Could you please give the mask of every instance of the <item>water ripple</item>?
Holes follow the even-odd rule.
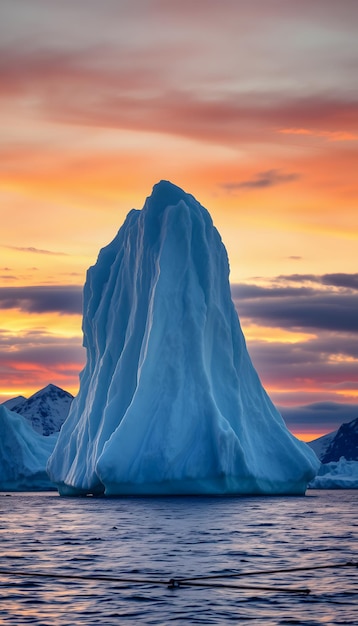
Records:
[[[300,624],[307,626],[338,626],[357,623],[357,569],[352,568],[268,574],[252,576],[252,572],[346,562],[358,558],[354,548],[357,544],[356,506],[358,493],[354,491],[331,492],[317,491],[304,498],[177,498],[65,499],[53,494],[13,494],[10,498],[0,497],[0,536],[3,570],[9,570],[9,574],[0,573],[1,623],[11,626],[67,626],[133,624],[155,625],[182,624],[249,624],[265,626]],[[247,575],[233,579],[219,578],[213,581],[221,587],[182,587],[171,589],[164,583],[172,578],[218,575],[223,576],[237,572]],[[117,578],[118,582],[27,577],[16,576],[16,570],[86,576],[106,576]],[[309,596],[279,590],[283,588],[311,588]],[[135,579],[147,580],[147,584],[136,584]],[[271,587],[271,591],[258,591],[262,586]],[[224,587],[230,582],[236,585],[236,589]]]

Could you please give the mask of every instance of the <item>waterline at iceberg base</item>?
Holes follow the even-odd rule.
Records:
[[[250,359],[230,292],[228,255],[209,214],[193,197],[169,182],[162,181],[154,187],[142,210],[131,210],[114,240],[101,250],[96,264],[88,270],[84,293],[83,331],[88,360],[80,377],[80,387],[48,465],[48,473],[62,495],[105,494],[110,495],[243,494],[303,494],[318,470],[319,462],[313,451],[290,433],[262,386]]]

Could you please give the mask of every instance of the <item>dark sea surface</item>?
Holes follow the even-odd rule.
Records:
[[[358,491],[312,491],[304,497],[265,497],[209,498],[205,497],[108,499],[91,497],[75,499],[63,498],[54,493],[0,495],[0,624],[58,626],[136,624],[233,624],[288,625],[297,624],[330,626],[358,624],[358,568],[339,566],[345,562],[358,560]],[[203,587],[187,586],[168,588],[169,579],[176,578],[218,576],[239,572],[246,575],[202,580]],[[335,565],[331,568],[249,576],[250,572]],[[88,576],[88,580],[60,578],[55,575]],[[23,576],[15,573],[54,574],[54,577]],[[117,579],[113,582],[90,579],[101,575]],[[309,596],[294,590],[310,588]]]

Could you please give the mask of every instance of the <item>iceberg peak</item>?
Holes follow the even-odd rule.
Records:
[[[173,205],[177,205],[181,200],[189,199],[193,199],[193,197],[186,193],[179,187],[169,181],[162,180],[153,186],[152,193],[147,200],[151,207],[157,209]]]
[[[153,186],[151,195],[147,197],[142,211],[136,211],[136,213],[143,214],[143,220],[145,215],[152,218],[161,219],[162,214],[172,207],[182,206],[182,210],[186,207],[186,212],[183,213],[183,217],[186,216],[187,221],[190,222],[190,216],[192,212],[198,212],[206,216],[211,221],[210,215],[204,207],[199,204],[195,198],[176,185],[166,180],[162,180]]]
[[[101,250],[96,264],[88,270],[84,293],[83,329],[88,358],[80,380],[80,387],[48,465],[49,475],[64,495],[95,494],[214,494],[303,493],[318,469],[319,463],[313,451],[290,434],[262,386],[250,359],[230,292],[228,259],[225,248],[207,210],[190,195],[168,181],[161,181],[155,186],[142,211],[131,211],[112,243]]]

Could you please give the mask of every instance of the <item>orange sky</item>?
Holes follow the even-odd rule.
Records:
[[[19,394],[28,395],[52,381],[75,394],[84,357],[81,341],[80,293],[87,268],[95,262],[99,249],[113,238],[131,207],[141,208],[154,183],[167,178],[195,196],[210,212],[228,250],[234,297],[250,353],[264,384],[294,432],[309,439],[357,416],[358,404],[357,292],[358,90],[356,77],[358,5],[355,1],[225,0],[197,0],[84,1],[2,0],[0,31],[1,138],[0,147],[0,342],[0,401]]]

